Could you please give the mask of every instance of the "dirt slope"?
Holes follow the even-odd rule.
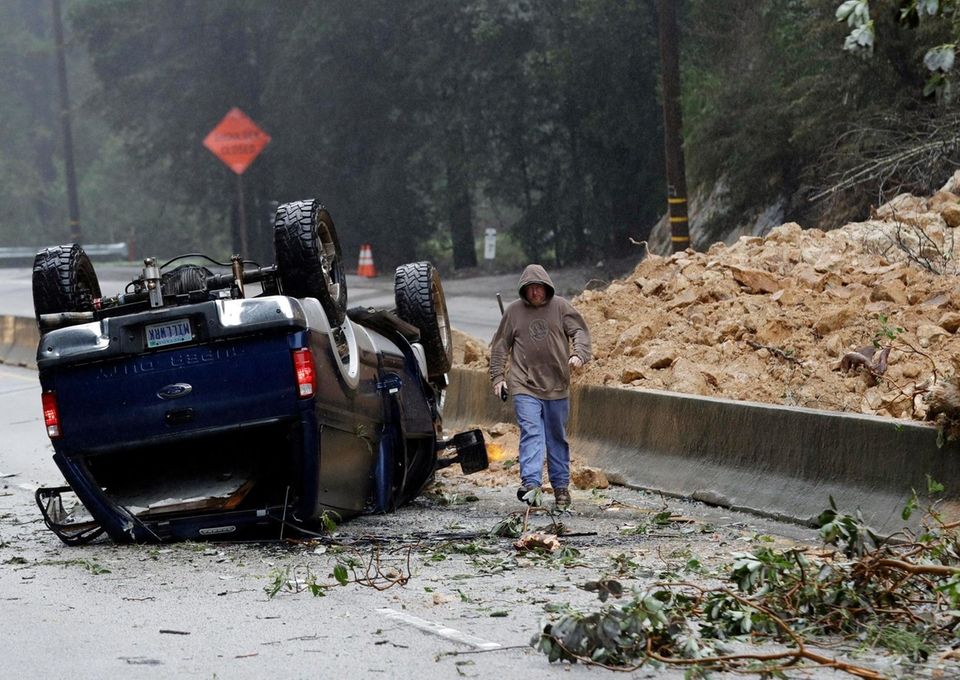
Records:
[[[875,211],[870,220],[827,232],[803,229],[795,223],[784,224],[763,237],[745,237],[729,247],[719,242],[705,252],[688,251],[667,257],[648,255],[630,274],[601,290],[587,290],[572,300],[590,324],[596,359],[576,375],[575,382],[606,385],[627,389],[652,389],[920,420],[928,414],[927,392],[955,375],[960,357],[960,294],[954,250],[955,232],[960,223],[960,172],[932,197],[899,196]],[[485,343],[458,337],[458,364],[485,369],[488,360]]]

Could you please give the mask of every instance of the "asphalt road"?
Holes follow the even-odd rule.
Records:
[[[500,314],[495,295],[500,291],[506,303],[516,298],[515,285],[519,275],[487,276],[468,279],[452,279],[443,282],[451,326],[487,342],[491,339],[499,322]],[[0,268],[0,315],[33,316],[31,269],[24,268]],[[348,305],[392,308],[394,304],[393,278],[384,274],[370,279],[347,274]],[[96,266],[102,294],[107,297],[122,292],[126,284],[139,275],[140,270],[133,266]]]
[[[103,538],[83,547],[66,547],[43,525],[32,495],[38,485],[62,485],[41,420],[39,386],[33,371],[0,364],[0,626],[5,644],[0,677],[143,678],[490,678],[520,680],[563,671],[564,677],[594,679],[604,670],[581,665],[554,667],[528,645],[555,608],[570,606],[589,612],[601,608],[594,595],[582,589],[585,583],[612,576],[629,588],[643,589],[662,579],[690,581],[708,587],[723,585],[732,553],[759,548],[819,544],[812,530],[620,487],[573,491],[574,511],[556,519],[542,509],[527,517],[528,529],[555,529],[554,518],[563,523],[562,551],[549,556],[518,552],[511,539],[490,536],[497,523],[524,517],[515,496],[515,467],[475,482],[445,473],[431,491],[394,514],[357,517],[314,542],[279,540],[257,543],[186,543],[155,546],[116,546]],[[491,329],[499,315],[494,292],[512,290],[513,276],[451,281],[445,285],[453,326]],[[31,315],[29,271],[0,269],[0,313]],[[351,305],[392,306],[392,280],[349,278]],[[859,652],[855,662],[894,676],[932,677],[931,667],[891,666],[891,658],[868,650]],[[683,670],[643,667],[629,677],[683,678]],[[790,677],[837,678],[835,670],[813,670]],[[664,508],[680,519],[663,525],[650,522]],[[341,586],[332,574],[337,566],[347,567],[348,581]],[[105,273],[104,293],[122,279]],[[828,655],[844,654],[839,647],[820,651]]]
[[[351,519],[317,542],[186,543],[157,546],[116,546],[102,538],[85,547],[66,547],[44,527],[32,497],[36,486],[62,483],[41,423],[36,374],[28,370],[0,365],[0,564],[0,624],[5,644],[1,677],[142,678],[491,678],[522,680],[562,671],[528,645],[541,629],[550,608],[572,606],[595,612],[601,605],[581,586],[602,577],[616,577],[628,587],[643,588],[665,577],[716,585],[730,553],[753,548],[813,543],[810,530],[623,488],[573,491],[574,510],[559,518],[568,534],[560,538],[565,552],[550,556],[519,553],[510,539],[488,536],[499,521],[522,516],[509,471],[478,484],[446,472],[430,492],[395,514]],[[564,667],[564,677],[594,679],[604,670],[578,665]],[[554,519],[543,509],[528,516],[528,529],[549,529]],[[630,677],[683,678],[682,670],[647,668]],[[684,519],[666,526],[650,525],[652,516],[666,507]],[[348,567],[349,581],[341,586],[332,575],[337,564]],[[834,671],[816,671],[799,677],[835,678]],[[884,659],[857,659],[883,669]]]

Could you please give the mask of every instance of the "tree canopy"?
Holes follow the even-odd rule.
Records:
[[[261,216],[260,244],[271,204],[314,195],[330,206],[348,251],[368,242],[391,263],[448,249],[454,267],[477,265],[475,239],[484,226],[512,228],[527,257],[564,264],[621,252],[628,236],[643,237],[655,220],[663,196],[654,15],[651,2],[544,0],[446,3],[389,1],[282,3],[213,0],[158,3],[91,0],[71,4],[72,29],[87,51],[100,85],[89,104],[127,144],[140,168],[167,167],[171,189],[194,205],[224,208],[232,195],[232,180],[199,143],[228,107],[236,105],[272,134],[273,142],[247,172],[248,214]]]
[[[270,2],[255,0],[64,0],[82,219],[86,241],[131,240],[140,255],[202,249],[225,255],[236,248],[236,177],[200,144],[228,110],[236,105],[268,132],[273,140],[243,176],[252,257],[271,262],[271,217],[277,203],[315,196],[330,208],[347,254],[370,242],[381,268],[424,257],[455,269],[474,267],[483,230],[495,226],[527,259],[558,266],[630,255],[630,240],[644,240],[666,206],[656,13],[654,0],[468,0],[452,3],[381,0]],[[860,214],[888,192],[940,183],[956,156],[952,104],[947,95],[955,37],[944,15],[951,2],[867,0],[678,0],[688,183],[706,194],[722,186],[722,200],[704,227],[713,238],[775,204],[784,218],[827,227]],[[62,161],[49,7],[31,0],[0,0],[0,205],[0,244],[37,246],[66,239]],[[891,158],[929,142],[931,134],[939,140],[938,153]]]

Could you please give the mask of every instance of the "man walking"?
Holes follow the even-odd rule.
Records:
[[[491,344],[490,373],[494,394],[504,399],[507,393],[513,395],[516,416],[520,430],[519,455],[521,486],[517,493],[518,499],[534,505],[539,499],[545,453],[548,471],[557,509],[567,509],[570,504],[569,484],[570,470],[569,448],[565,431],[569,410],[570,370],[579,368],[591,358],[590,335],[583,317],[566,299],[555,295],[555,287],[545,269],[540,264],[530,264],[523,272],[518,285],[520,299],[507,306]]]

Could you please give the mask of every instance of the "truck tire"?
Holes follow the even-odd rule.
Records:
[[[88,312],[94,310],[94,300],[102,296],[97,276],[91,261],[80,245],[72,244],[49,247],[38,252],[34,260],[32,278],[32,287],[35,313],[39,322],[40,315],[69,312]]]
[[[425,351],[429,380],[437,380],[449,371],[452,365],[453,351],[452,334],[444,294],[438,273],[430,262],[416,262],[402,265],[396,269],[395,280],[395,298],[398,316],[403,320],[415,326],[420,330],[421,342]]]
[[[319,301],[331,326],[339,326],[345,320],[347,289],[341,249],[332,218],[324,207],[314,199],[283,204],[277,210],[274,228],[274,239],[276,262],[283,294],[294,297],[314,297]]]

